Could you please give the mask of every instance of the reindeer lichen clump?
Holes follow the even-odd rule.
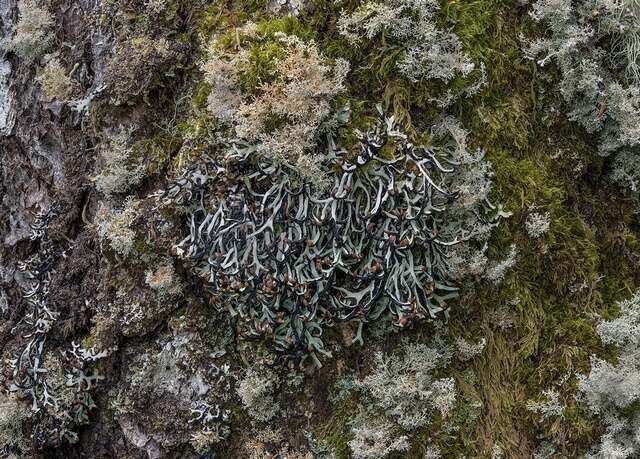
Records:
[[[349,424],[353,439],[348,443],[353,457],[362,459],[387,457],[394,451],[408,450],[411,434],[430,425],[437,420],[442,421],[448,431],[455,431],[453,416],[456,410],[462,409],[466,402],[461,398],[456,382],[452,377],[441,377],[443,371],[449,366],[458,346],[451,345],[437,332],[429,344],[416,344],[404,338],[397,352],[385,353],[380,350],[373,353],[371,361],[366,365],[369,369],[364,377],[354,371],[338,380],[332,401],[336,403],[355,396],[359,402],[356,415],[350,418]],[[474,355],[483,351],[474,349]],[[466,356],[457,355],[460,361]]]
[[[245,45],[239,50],[227,52],[219,39],[210,46],[210,57],[203,66],[206,80],[212,87],[208,100],[208,112],[219,122],[230,126],[230,137],[244,140],[260,155],[267,157],[290,167],[290,173],[294,173],[318,184],[324,184],[325,176],[319,168],[320,159],[312,150],[319,136],[331,128],[335,121],[330,118],[333,110],[332,101],[345,89],[344,81],[349,70],[348,62],[338,58],[332,67],[313,42],[306,42],[298,37],[277,33],[272,37],[259,38],[256,24],[247,24],[238,33],[238,39]]]
[[[535,20],[544,23],[548,28],[549,36],[533,43],[529,50],[541,66],[553,60],[557,63],[562,73],[560,90],[569,107],[568,117],[579,122],[586,130],[599,134],[599,153],[605,156],[616,154],[611,177],[636,193],[640,177],[637,166],[640,142],[640,132],[637,121],[640,116],[640,3],[636,0],[593,0],[573,2],[569,0],[539,0],[534,3],[531,15]]]
[[[630,299],[618,302],[620,317],[609,321],[601,321],[596,328],[603,343],[616,345],[620,353],[615,365],[592,355],[590,374],[579,377],[579,387],[589,408],[593,414],[600,415],[604,422],[606,429],[598,444],[594,445],[587,457],[593,459],[638,457],[640,453],[640,439],[637,434],[640,423],[640,414],[631,407],[636,406],[640,396],[638,389],[640,385],[640,291],[636,291]]]
[[[344,14],[338,24],[340,33],[356,46],[364,39],[371,39],[383,33],[392,39],[404,52],[398,63],[399,72],[415,83],[423,78],[438,79],[446,82],[452,79],[458,74],[465,76],[472,72],[475,67],[472,61],[464,52],[459,38],[453,32],[438,28],[436,21],[436,14],[440,7],[439,2],[432,0],[387,0],[383,1],[368,1],[358,8],[351,14]]]
[[[23,434],[22,427],[23,422],[29,419],[30,413],[28,409],[19,399],[15,394],[6,394],[0,391],[0,453],[4,457],[11,457],[11,452],[18,452],[25,457],[29,448],[27,436]],[[21,457],[13,455],[13,457]]]
[[[32,0],[22,0],[17,3],[19,14],[18,21],[14,28],[14,35],[9,39],[5,40],[2,46],[4,50],[14,52],[22,59],[26,61],[36,61],[41,58],[53,42],[54,36],[52,29],[54,24],[54,20],[53,16],[46,8],[40,7],[36,1]]]
[[[76,81],[71,78],[58,58],[52,57],[47,63],[38,76],[37,80],[42,88],[45,96],[49,100],[67,101],[77,92],[78,86]]]
[[[357,154],[337,148],[331,138],[321,167],[332,186],[318,188],[311,181],[297,178],[285,163],[257,154],[255,148],[237,143],[222,163],[204,158],[161,194],[164,200],[190,206],[189,233],[175,248],[178,255],[192,264],[198,274],[206,279],[211,291],[221,298],[231,314],[239,316],[245,336],[272,335],[279,351],[301,358],[310,355],[318,363],[316,353],[330,355],[322,343],[323,328],[339,321],[356,321],[359,325],[356,341],[361,341],[362,324],[388,316],[397,327],[405,327],[414,321],[434,317],[446,309],[446,301],[455,295],[455,288],[449,284],[448,252],[451,247],[468,242],[494,223],[482,217],[477,205],[462,218],[460,208],[455,208],[456,193],[448,188],[456,169],[448,149],[414,145],[391,118],[385,117],[380,108],[381,118],[365,133],[360,133]]]

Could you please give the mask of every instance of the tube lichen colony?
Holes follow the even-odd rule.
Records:
[[[323,327],[338,321],[357,321],[359,326],[356,340],[361,340],[362,325],[388,314],[396,326],[403,327],[415,320],[434,317],[446,308],[446,300],[454,296],[457,289],[448,283],[447,249],[475,237],[475,226],[453,225],[447,220],[449,207],[456,198],[456,191],[448,189],[447,176],[455,172],[456,164],[440,149],[412,144],[391,118],[386,118],[380,110],[380,119],[365,133],[359,133],[359,151],[353,160],[349,152],[337,148],[330,137],[324,167],[333,180],[333,186],[321,190],[291,173],[285,166],[254,154],[253,147],[236,143],[224,163],[205,158],[159,195],[163,199],[191,206],[189,233],[175,248],[178,255],[190,262],[215,295],[220,295],[231,314],[240,316],[245,336],[273,335],[278,350],[298,359],[310,354],[319,365],[316,352],[329,356],[322,342]],[[475,213],[476,218],[484,223],[497,219]]]

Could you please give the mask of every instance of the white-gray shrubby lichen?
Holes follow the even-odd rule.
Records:
[[[594,356],[591,360],[591,372],[579,379],[579,388],[583,395],[590,410],[600,416],[606,426],[606,430],[599,443],[594,446],[588,457],[595,459],[602,459],[615,457],[624,458],[636,457],[640,452],[640,440],[637,434],[640,423],[640,414],[627,409],[640,399],[640,394],[637,389],[640,385],[640,292],[636,292],[631,298],[618,303],[621,315],[616,319],[600,322],[597,327],[597,331],[604,344],[615,344],[619,349],[620,354],[615,364]]]
[[[613,179],[636,191],[638,180],[636,160],[640,143],[640,129],[637,121],[640,116],[640,6],[636,0],[585,0],[574,2],[567,0],[539,0],[534,3],[531,13],[533,19],[546,25],[549,35],[530,44],[529,51],[541,66],[555,61],[563,74],[559,89],[568,105],[568,116],[582,125],[588,132],[598,134],[600,154],[607,156],[613,154],[618,155],[612,173]]]

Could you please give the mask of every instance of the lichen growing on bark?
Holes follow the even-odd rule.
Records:
[[[640,283],[637,199],[637,1],[620,1],[286,0],[9,0],[0,5],[0,318],[0,457],[133,457],[271,457],[635,457],[638,447],[633,435],[639,416],[633,383],[638,379],[636,305]]]

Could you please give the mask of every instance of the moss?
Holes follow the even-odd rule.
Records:
[[[227,35],[229,43],[233,43],[236,38],[235,29],[243,26],[249,21],[256,23],[258,34],[262,37],[273,39],[276,33],[284,33],[290,35],[294,35],[306,40],[313,38],[314,34],[311,24],[300,21],[297,17],[287,16],[280,18],[265,18],[267,0],[250,0],[241,2],[228,0],[222,0],[196,12],[197,29],[205,44],[215,35]]]
[[[151,137],[143,139],[137,142],[133,145],[131,158],[135,165],[141,163],[145,165],[146,175],[154,175],[159,174],[165,170],[171,158],[176,155],[183,139],[178,136],[165,133],[159,133]]]
[[[202,37],[202,42],[208,42],[217,29],[227,26],[228,27],[234,22],[230,12],[223,7],[222,4],[214,3],[201,11],[197,12],[196,17],[198,34]]]
[[[315,33],[310,24],[302,21],[297,17],[291,16],[286,16],[281,18],[274,18],[262,20],[257,23],[257,35],[262,38],[263,37],[267,39],[275,39],[277,34],[282,33],[292,36],[296,36],[304,41],[309,41],[315,38]]]
[[[92,349],[95,345],[96,347],[97,340],[95,335],[93,334],[89,334],[83,339],[81,344],[83,348],[88,349]]]
[[[137,237],[134,244],[134,254],[137,260],[143,255],[154,252],[155,247],[151,244],[143,237]]]
[[[517,95],[506,98],[490,107],[478,107],[477,112],[483,127],[478,129],[478,132],[483,132],[482,140],[484,145],[490,145],[496,147],[502,146],[506,148],[513,147],[517,149],[524,149],[530,142],[530,126],[532,121],[530,110],[523,99]],[[507,142],[501,146],[500,142]]]
[[[285,51],[283,45],[276,41],[262,43],[252,43],[248,52],[247,61],[240,66],[239,71],[239,83],[244,93],[250,94],[256,92],[262,84],[272,81],[276,77],[277,67],[277,62],[285,57]]]
[[[207,82],[203,81],[198,84],[196,88],[194,96],[192,100],[192,107],[196,110],[200,111],[205,109],[207,105],[209,95],[211,91],[211,86]]]
[[[412,435],[411,447],[406,457],[418,459],[425,457],[426,446],[435,446],[447,455],[443,457],[460,457],[471,451],[478,451],[477,440],[474,435],[477,421],[482,409],[481,397],[476,387],[477,379],[473,370],[469,368],[461,372],[456,369],[451,376],[455,377],[458,394],[456,406],[450,415],[446,420],[436,418],[426,429],[422,429]]]
[[[449,325],[451,332],[488,340],[485,352],[470,364],[477,381],[467,382],[462,368],[452,368],[463,400],[453,415],[459,430],[447,433],[440,421],[414,435],[410,457],[420,457],[424,445],[432,441],[441,448],[444,457],[489,457],[494,444],[501,444],[508,457],[530,457],[540,437],[556,438],[561,453],[573,458],[585,451],[601,431],[584,406],[570,400],[577,387],[573,379],[565,386],[563,396],[568,402],[563,421],[544,426],[525,408],[527,400],[537,397],[567,373],[586,373],[592,353],[615,359],[612,349],[603,346],[595,332],[593,314],[611,317],[616,313],[614,302],[628,295],[640,282],[635,253],[640,252],[637,223],[632,203],[621,200],[614,190],[603,188],[600,177],[607,164],[597,157],[589,135],[557,114],[559,96],[553,68],[540,72],[533,63],[523,57],[520,35],[532,37],[537,33],[518,0],[444,0],[439,20],[443,26],[453,24],[469,56],[487,66],[488,84],[478,95],[458,100],[451,109],[471,132],[474,145],[485,148],[495,171],[493,200],[513,212],[513,216],[496,229],[488,253],[495,259],[503,258],[512,242],[519,248],[518,262],[500,285],[482,284],[464,292],[452,307]],[[338,102],[351,105],[351,128],[368,126],[379,100],[419,137],[440,111],[428,100],[443,92],[442,84],[428,81],[411,84],[395,70],[400,50],[379,38],[353,47],[337,34],[336,23],[341,13],[331,2],[317,1],[312,12],[299,18],[264,18],[258,14],[265,1],[217,2],[197,13],[198,30],[205,43],[215,34],[226,36],[226,45],[235,46],[235,29],[251,19],[258,24],[258,41],[250,46],[250,58],[241,80],[246,91],[271,78],[273,60],[281,56],[282,47],[274,40],[276,31],[317,41],[325,56],[348,58],[352,64],[348,95]],[[154,171],[169,167],[176,171],[210,149],[210,122],[203,113],[210,89],[205,83],[197,83],[188,113],[183,113],[172,132],[145,140],[140,146]],[[338,457],[349,457],[350,421],[357,409],[357,401],[348,399],[333,407],[330,417],[315,422],[313,432],[336,449]],[[539,240],[530,239],[523,225],[531,206],[536,206],[552,215],[551,230]],[[504,329],[492,322],[490,313],[498,307],[506,307],[515,319],[512,327]],[[482,401],[481,415],[474,423],[467,423],[473,400]],[[343,356],[351,367],[356,369],[360,353],[351,349]],[[246,420],[240,409],[234,416],[235,425],[244,425]],[[456,79],[450,84],[454,90],[468,84],[470,80]],[[427,324],[413,331],[430,336],[432,329]],[[345,138],[356,143],[352,131],[345,134]],[[353,8],[356,2],[346,2],[344,9]],[[147,251],[142,240],[136,250]]]
[[[334,451],[338,459],[347,459],[351,457],[348,443],[352,438],[349,422],[357,412],[358,408],[356,402],[352,399],[347,399],[336,404],[329,419],[321,425],[317,427],[314,433],[317,438],[327,443]]]

